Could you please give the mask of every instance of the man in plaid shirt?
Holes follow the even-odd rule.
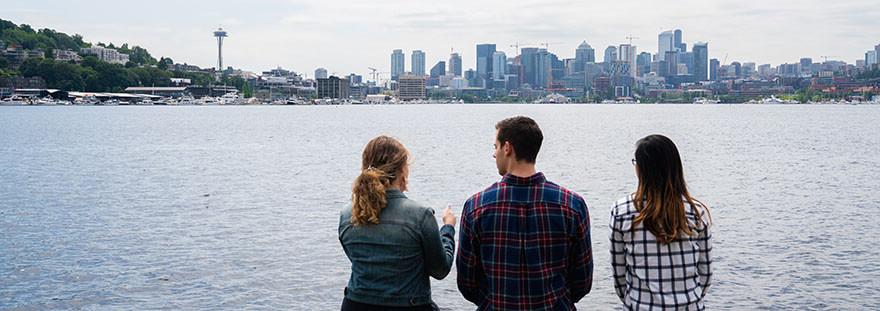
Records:
[[[496,124],[495,157],[501,181],[474,195],[465,203],[461,218],[459,248],[456,262],[458,287],[464,297],[478,306],[478,310],[575,310],[575,304],[591,290],[593,266],[591,247],[589,215],[586,203],[578,194],[549,181],[535,169],[535,162],[543,137],[540,129],[533,119],[525,117],[513,117]]]

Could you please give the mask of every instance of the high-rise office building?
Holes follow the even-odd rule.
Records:
[[[880,55],[876,50],[872,50],[865,53],[865,63],[868,68],[869,68],[874,65],[878,64],[878,55]]]
[[[604,50],[604,55],[603,62],[608,63],[614,62],[614,61],[618,60],[618,51],[617,47],[613,46],[609,46]]]
[[[522,83],[530,84],[534,89],[536,81],[536,56],[539,50],[538,48],[522,48],[520,54],[520,59],[522,71]]]
[[[621,44],[618,50],[618,60],[628,65],[626,69],[629,76],[635,77],[637,76],[636,57],[636,47],[629,44]]]
[[[430,76],[433,78],[438,78],[438,77],[446,75],[446,62],[444,61],[439,61],[430,71]]]
[[[692,75],[693,73],[694,61],[694,57],[693,53],[689,52],[678,52],[678,61],[679,65],[683,65],[685,69],[683,70],[679,70],[679,75],[687,74],[688,75]]]
[[[651,72],[651,67],[652,57],[650,53],[642,52],[638,54],[636,61],[637,73],[638,77]]]
[[[417,75],[405,74],[399,77],[398,90],[398,98],[401,100],[414,100],[426,98],[426,80],[424,75]]]
[[[425,70],[426,66],[425,61],[425,53],[420,50],[413,50],[411,57],[411,73],[414,75],[425,75]]]
[[[479,44],[476,46],[477,54],[476,65],[476,69],[478,77],[477,80],[481,86],[488,86],[484,82],[488,80],[492,79],[493,65],[493,56],[496,51],[496,44]]]
[[[692,70],[695,81],[707,81],[709,78],[708,71],[709,67],[708,48],[708,43],[702,42],[698,42],[693,45],[693,68]]]
[[[610,71],[614,65],[614,64],[618,59],[618,52],[617,47],[613,46],[608,46],[604,52],[603,63],[603,67],[606,71]]]
[[[732,68],[734,75],[735,78],[741,78],[742,76],[742,64],[739,62],[734,62],[730,64],[731,69]]]
[[[800,71],[802,74],[806,74],[811,73],[811,69],[813,63],[811,58],[801,58],[799,63],[800,67]]]
[[[391,78],[396,81],[400,75],[402,75],[405,71],[405,57],[403,51],[400,49],[395,49],[391,55]]]
[[[327,78],[316,79],[317,85],[316,89],[318,98],[349,98],[350,83],[348,79],[341,79],[335,76],[331,76]]]
[[[493,65],[492,66],[493,69],[492,74],[492,80],[499,81],[503,81],[506,73],[505,71],[507,62],[507,59],[505,53],[500,51],[496,51],[493,55],[492,60]]]
[[[328,77],[328,72],[326,69],[322,68],[317,68],[314,73],[314,78],[317,79],[327,79]]]
[[[672,51],[666,51],[664,54],[664,60],[663,60],[666,64],[666,77],[677,76],[678,74],[678,66],[679,62],[678,57],[679,54],[676,49]]]
[[[584,72],[586,63],[595,63],[595,51],[585,40],[577,47],[575,55],[575,60],[573,66],[573,72]]]
[[[681,53],[687,52],[686,44],[684,43],[683,42],[682,31],[679,29],[677,29],[673,31],[674,37],[674,47]]]
[[[457,53],[451,53],[448,65],[449,67],[447,71],[453,75],[457,77],[458,77],[462,76],[463,72],[462,71],[462,61],[461,56]]]
[[[718,72],[720,65],[720,61],[714,58],[710,60],[709,65],[709,80],[712,81],[718,81],[719,79]]]
[[[657,61],[664,61],[667,52],[672,51],[677,51],[677,47],[675,44],[675,35],[673,31],[665,31],[660,33],[658,37],[658,50]]]
[[[535,82],[533,86],[535,88],[545,88],[549,87],[550,82],[552,78],[553,71],[553,67],[552,54],[545,49],[541,48],[537,52],[534,57],[535,57],[534,64],[535,62]]]

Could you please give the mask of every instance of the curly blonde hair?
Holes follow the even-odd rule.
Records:
[[[402,178],[402,183],[406,185],[406,168],[410,152],[397,139],[387,136],[380,136],[371,140],[364,148],[362,159],[362,172],[355,180],[352,187],[352,210],[351,223],[355,225],[372,224],[379,224],[379,213],[387,205],[386,190],[396,178]]]

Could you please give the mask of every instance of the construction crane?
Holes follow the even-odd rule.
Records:
[[[824,63],[827,63],[829,58],[840,57],[838,56],[820,56],[820,58],[824,59]]]
[[[633,37],[631,33],[630,35],[625,38],[628,40],[629,40],[629,43],[632,47],[633,40],[636,39],[641,39],[638,37]]]
[[[558,44],[564,44],[561,42],[544,42],[539,44],[545,47],[545,49],[549,50],[549,47],[552,43],[553,45]]]
[[[377,69],[372,67],[368,67],[368,68],[371,72],[372,78],[373,76],[373,81],[378,83],[377,76]]]
[[[520,55],[520,46],[533,46],[536,44],[526,43],[521,43],[517,42],[509,46],[515,49],[515,53],[516,55]]]

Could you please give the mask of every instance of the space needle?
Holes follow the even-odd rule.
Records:
[[[218,71],[222,71],[223,70],[222,55],[222,49],[223,39],[227,36],[227,32],[222,29],[222,27],[221,26],[218,30],[213,33],[215,38],[217,38],[218,44],[218,65],[217,69]]]

